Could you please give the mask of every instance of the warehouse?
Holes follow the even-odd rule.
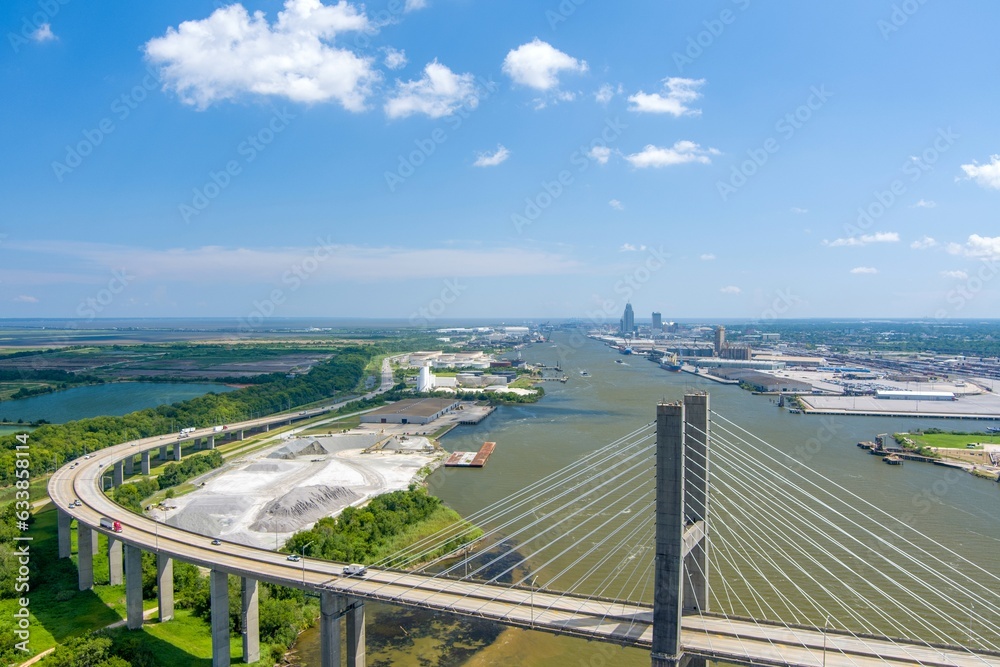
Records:
[[[408,424],[424,425],[429,423],[459,406],[459,402],[453,399],[447,399],[426,398],[424,399],[405,399],[360,416],[361,423]]]
[[[955,394],[951,392],[921,391],[900,391],[876,390],[876,396],[878,399],[899,400],[914,400],[918,401],[923,400],[946,401],[956,400]]]

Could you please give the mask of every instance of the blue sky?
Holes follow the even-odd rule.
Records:
[[[0,317],[133,317],[222,316],[263,323],[270,316],[403,317],[424,325],[446,317],[579,317],[616,322],[628,298],[642,319],[655,309],[672,317],[996,317],[1000,255],[1000,52],[994,47],[1000,7],[992,2],[845,0],[837,3],[677,2],[418,0],[362,3],[309,0],[222,2],[83,3],[79,0],[16,0],[0,8],[4,37],[0,50],[4,158],[0,164]]]

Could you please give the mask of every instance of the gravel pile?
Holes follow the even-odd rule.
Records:
[[[362,499],[362,495],[342,486],[317,485],[297,488],[279,498],[268,503],[259,511],[255,520],[250,526],[251,530],[259,532],[290,532],[337,512],[349,505]]]

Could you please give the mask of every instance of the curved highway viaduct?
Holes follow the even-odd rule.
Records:
[[[654,607],[537,590],[454,580],[391,570],[370,570],[364,578],[342,577],[343,564],[312,559],[290,562],[286,554],[228,542],[212,546],[211,538],[172,527],[124,510],[105,495],[101,484],[108,470],[116,470],[122,461],[159,449],[171,436],[158,436],[112,446],[58,470],[49,481],[49,493],[59,511],[59,557],[70,557],[70,522],[77,519],[79,586],[81,590],[94,586],[92,560],[99,532],[108,536],[112,583],[120,583],[124,573],[128,628],[139,629],[143,624],[141,554],[149,550],[157,555],[159,621],[173,618],[172,560],[177,559],[210,569],[213,666],[222,667],[230,664],[228,575],[240,577],[243,617],[243,660],[250,663],[259,660],[258,623],[258,585],[260,581],[303,589],[321,597],[321,651],[323,667],[339,667],[342,653],[340,620],[346,617],[348,666],[361,667],[365,664],[364,600],[375,600],[489,619],[508,625],[651,649],[653,665],[674,665],[690,659],[713,659],[752,665],[811,667],[845,667],[921,665],[937,667],[1000,667],[1000,657],[973,653],[958,647],[935,647],[877,638],[865,638],[817,628],[796,628],[759,621],[727,618],[706,613],[681,616],[679,611],[653,631]],[[661,412],[680,408],[675,404],[658,406],[658,443],[667,446],[682,439],[683,410],[669,422]],[[228,431],[258,429],[315,416],[339,406],[330,406],[292,415],[275,416],[232,424]],[[673,546],[686,559],[705,536],[702,527],[677,524],[671,529],[680,543]],[[121,534],[99,525],[103,517],[122,522]],[[381,392],[392,386],[392,376],[385,363]],[[194,431],[189,438],[210,437],[217,432],[210,428]],[[708,419],[706,400],[701,419]],[[685,600],[675,595],[678,606]]]

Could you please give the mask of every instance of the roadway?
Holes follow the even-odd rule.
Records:
[[[146,551],[166,554],[176,559],[239,576],[315,592],[328,591],[349,596],[488,619],[508,625],[649,649],[652,642],[652,607],[537,590],[454,580],[391,570],[370,569],[364,578],[340,576],[344,564],[308,558],[292,563],[285,554],[234,543],[211,544],[212,538],[185,531],[124,510],[110,500],[100,488],[102,475],[121,458],[177,441],[175,435],[146,438],[103,449],[55,472],[49,482],[49,494],[60,509],[86,525],[109,535],[99,524],[102,516],[120,520],[124,531],[114,537]],[[880,664],[952,667],[1000,667],[1000,657],[977,655],[957,649],[942,650],[878,639],[861,639],[845,634],[704,615],[684,617],[681,640],[686,652],[714,659],[746,664],[851,667]],[[344,403],[231,424],[228,430],[259,428],[312,417],[340,407]],[[388,358],[383,362],[381,387],[364,397],[376,396],[392,387],[392,372]],[[211,427],[192,432],[188,438],[218,435]],[[82,506],[69,507],[76,498]]]

